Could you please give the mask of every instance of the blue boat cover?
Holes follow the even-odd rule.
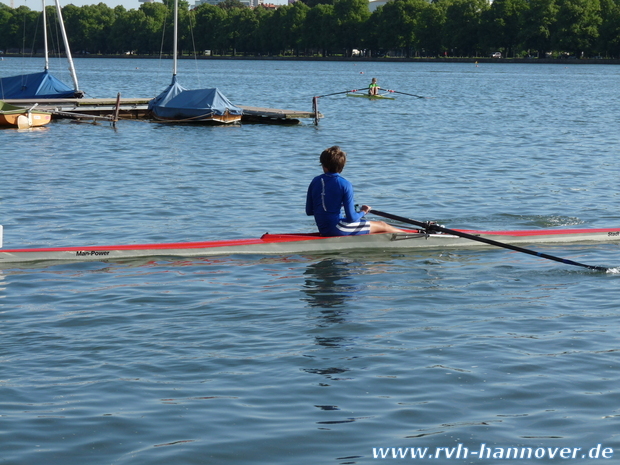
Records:
[[[205,118],[214,115],[223,116],[227,111],[232,115],[242,115],[242,109],[232,104],[217,88],[213,88],[190,90],[185,89],[178,84],[176,75],[174,75],[171,84],[157,97],[152,100],[149,104],[149,110],[153,112],[155,116],[164,119],[172,119],[176,120]]]
[[[0,80],[0,94],[2,99],[21,99],[44,98],[71,98],[76,97],[76,92],[61,81],[50,74],[47,69],[42,72],[2,78]]]

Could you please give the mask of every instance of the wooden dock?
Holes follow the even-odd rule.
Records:
[[[84,120],[91,118],[113,121],[118,120],[153,120],[152,116],[148,109],[150,98],[120,98],[116,99],[72,98],[70,99],[36,99],[4,100],[8,103],[29,108],[35,105],[38,110],[48,111],[52,113],[54,118],[70,118]],[[242,123],[281,124],[299,124],[301,119],[314,119],[316,115],[312,112],[293,110],[265,108],[236,105],[243,110]],[[319,118],[324,117],[320,113]]]

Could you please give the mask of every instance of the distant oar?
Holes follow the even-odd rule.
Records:
[[[421,99],[430,99],[435,97],[429,97],[421,96],[413,94],[406,93],[393,90],[386,89],[382,89],[388,92],[401,94],[415,97]]]
[[[570,265],[583,267],[593,270],[608,272],[608,268],[597,266],[588,265],[577,262],[519,247],[466,233],[450,229],[434,224],[427,222],[421,222],[392,214],[373,209],[371,209],[369,213],[388,218],[393,220],[418,226],[429,232],[437,231],[461,237],[475,241],[520,252]]]
[[[342,94],[346,94],[351,93],[358,92],[358,90],[367,90],[368,88],[363,89],[356,89],[339,92],[332,93],[319,96],[314,96],[312,100],[312,104],[314,117],[314,121],[315,125],[318,125],[320,114],[318,108],[318,99],[324,97]]]
[[[369,87],[365,88],[359,89],[354,89],[345,91],[332,93],[324,95],[314,97],[314,98],[318,98],[336,95],[350,93],[354,93],[363,90],[367,90],[368,88]]]

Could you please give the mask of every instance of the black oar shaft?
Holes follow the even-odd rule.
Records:
[[[475,241],[520,252],[570,265],[578,266],[599,271],[609,271],[604,267],[588,265],[535,251],[496,241],[482,237],[473,235],[463,232],[446,228],[438,225],[427,222],[422,222],[399,216],[373,209],[370,212],[370,213],[404,223],[407,223],[418,226],[429,232],[437,231],[461,237]]]
[[[355,89],[344,91],[332,93],[314,97],[315,98],[319,98],[336,95],[349,93],[352,92],[357,92],[361,90],[366,90],[369,88],[363,88],[359,89]]]
[[[413,94],[411,94],[394,90],[387,89],[383,89],[386,90],[388,92],[397,93],[405,95],[411,96],[422,99],[427,98],[429,97],[426,97]]]

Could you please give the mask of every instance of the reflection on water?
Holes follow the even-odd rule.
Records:
[[[353,296],[360,291],[359,285],[353,284],[351,268],[355,263],[336,258],[328,258],[309,265],[304,272],[305,282],[302,289],[307,296],[301,300],[306,302],[310,308],[318,310],[316,317],[316,328],[319,333],[314,336],[316,345],[320,347],[331,351],[352,345],[352,338],[342,335],[347,332],[346,325],[350,311],[349,304]],[[330,382],[334,382],[351,379],[345,374],[350,370],[348,367],[327,366],[313,368],[301,368],[307,373],[315,374]],[[337,357],[331,362],[342,363],[343,358]],[[321,386],[330,386],[322,381]],[[339,334],[330,334],[334,330]]]
[[[302,289],[307,297],[301,300],[307,302],[310,307],[320,309],[316,324],[317,328],[325,328],[346,323],[349,310],[348,302],[359,290],[359,285],[352,284],[351,275],[351,269],[352,263],[341,259],[328,258],[309,265],[304,273],[305,283]],[[348,339],[340,336],[322,336],[315,336],[317,345],[335,348],[346,345]]]
[[[305,283],[302,289],[307,295],[306,301],[310,307],[318,307],[326,309],[335,309],[344,307],[346,303],[359,289],[348,281],[351,276],[350,263],[340,259],[329,258],[312,264],[308,266],[304,274],[305,278]],[[326,312],[326,318],[339,318],[338,312]]]

